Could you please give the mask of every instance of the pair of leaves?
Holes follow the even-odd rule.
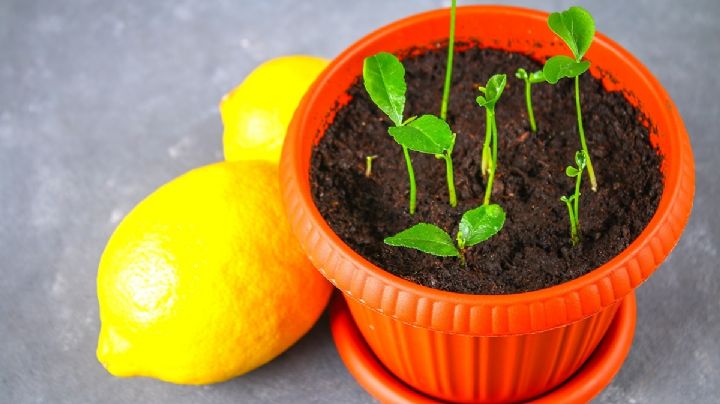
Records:
[[[393,122],[395,126],[388,129],[390,134],[400,145],[417,152],[433,154],[440,154],[451,148],[454,142],[454,135],[445,121],[433,115],[424,115],[419,118],[403,123],[403,116],[406,98],[405,97],[407,86],[405,80],[405,71],[401,62],[392,54],[385,52],[381,52],[364,60],[363,71],[364,86],[373,101]]]
[[[528,74],[526,70],[520,67],[515,74],[516,78],[523,80],[529,81],[531,84],[544,83],[546,80],[544,76],[543,71],[541,70]]]
[[[411,121],[403,126],[390,127],[388,131],[397,143],[411,150],[423,153],[434,154],[442,154],[447,150],[451,149],[454,143],[455,136],[447,123],[443,120],[433,115],[424,115]]]
[[[560,200],[568,205],[569,205],[580,195],[578,194],[574,194],[570,196],[561,196]]]
[[[384,240],[386,244],[393,246],[411,248],[430,254],[443,257],[453,256],[458,258],[461,254],[461,249],[475,245],[490,238],[501,230],[505,221],[505,212],[498,204],[491,204],[478,207],[464,213],[460,223],[457,236],[458,246],[456,246],[448,233],[433,224],[420,223]]]
[[[403,115],[406,98],[405,96],[407,88],[405,80],[405,69],[401,62],[392,54],[385,52],[381,52],[365,59],[363,66],[363,76],[364,86],[373,101],[393,122],[397,126],[401,126],[403,122]]]
[[[571,166],[567,166],[565,171],[567,176],[572,178],[576,177],[581,174],[584,169],[586,165],[587,160],[584,151],[581,150],[576,152],[575,157],[576,167]]]
[[[595,26],[594,21],[590,13],[580,7],[571,7],[567,10],[550,14],[548,24],[551,30],[563,40],[570,49],[575,59],[562,55],[554,56],[547,61],[543,68],[543,76],[547,82],[554,84],[563,78],[574,78],[588,70],[590,62],[581,60],[591,45],[595,32]]]
[[[492,110],[502,94],[506,84],[507,79],[505,74],[496,74],[489,79],[485,87],[480,87],[479,90],[484,93],[475,99],[479,106],[488,108]]]

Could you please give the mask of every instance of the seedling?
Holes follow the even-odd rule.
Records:
[[[486,130],[482,153],[481,167],[482,175],[485,176],[489,173],[484,199],[484,205],[488,205],[489,203],[495,173],[497,164],[497,128],[495,118],[495,106],[501,95],[506,84],[506,74],[496,74],[489,79],[485,87],[478,87],[483,94],[476,98],[478,105],[486,109]]]
[[[414,151],[438,156],[446,161],[446,173],[450,204],[453,207],[457,206],[457,202],[454,184],[454,178],[452,162],[452,153],[455,143],[456,136],[445,121],[433,115],[424,115],[404,125],[397,127],[390,127],[389,132],[396,142],[408,149]]]
[[[443,96],[441,106],[441,112],[440,117],[445,121],[447,117],[447,105],[448,107],[450,89],[452,77],[453,57],[454,49],[455,27],[456,4],[456,0],[452,0],[451,2],[450,30],[448,42],[448,52],[446,68],[446,73],[443,91]]]
[[[531,88],[532,84],[543,83],[546,81],[543,74],[542,70],[528,74],[526,70],[522,68],[519,68],[514,75],[525,82],[525,92],[526,104],[529,122],[532,132],[536,132],[537,128],[532,105],[532,101]]]
[[[565,172],[568,177],[577,179],[576,180],[574,193],[568,197],[569,196],[563,196],[559,199],[567,205],[571,229],[571,241],[574,246],[578,244],[580,240],[579,205],[581,179],[583,171],[585,168],[588,160],[584,151],[581,150],[575,153],[575,159],[576,167],[570,166],[566,167]]]
[[[455,243],[447,232],[435,225],[426,223],[419,223],[390,237],[385,238],[384,242],[392,246],[416,249],[428,254],[444,257],[458,257],[464,265],[465,261],[465,252],[467,248],[483,242],[496,234],[502,229],[505,221],[505,213],[499,205],[491,204],[478,207],[464,213],[459,224]]]
[[[554,56],[547,60],[543,68],[543,74],[547,82],[554,84],[563,78],[574,78],[576,111],[580,141],[583,151],[586,157],[588,173],[593,191],[597,191],[597,183],[585,138],[580,101],[579,76],[590,68],[590,62],[582,59],[591,45],[595,31],[594,21],[590,13],[580,7],[571,7],[567,10],[550,14],[548,24],[551,30],[567,44],[575,59],[564,55]]]
[[[366,161],[365,175],[366,177],[370,177],[372,173],[372,161],[378,157],[377,155],[369,155],[371,156],[366,156],[365,163]]]
[[[394,55],[386,52],[381,52],[373,56],[366,58],[363,65],[363,78],[365,88],[374,103],[389,117],[396,127],[401,127],[407,123],[403,121],[403,115],[405,104],[405,96],[407,88],[405,80],[405,70],[402,64]],[[410,194],[409,209],[410,214],[414,214],[416,205],[416,186],[413,167],[407,146],[402,148],[407,168]]]

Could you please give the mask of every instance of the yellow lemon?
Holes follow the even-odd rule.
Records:
[[[310,329],[326,306],[332,287],[309,263],[291,232],[282,208],[277,167],[272,163],[255,161],[217,163],[193,170],[162,186],[139,204],[124,218],[110,239],[100,261],[97,283],[101,322],[97,357],[110,373],[119,376],[148,376],[175,383],[198,384],[218,382],[247,372],[271,360],[289,347]]]
[[[220,103],[220,111],[224,127],[223,140],[225,159],[229,161],[242,160],[265,160],[275,162],[279,160],[283,142],[290,121],[301,99],[311,84],[328,63],[325,59],[299,55],[282,57],[265,62],[254,70],[239,86],[223,97]]]

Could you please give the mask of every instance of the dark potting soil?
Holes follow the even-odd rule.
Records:
[[[574,153],[579,150],[573,80],[561,80],[557,85],[533,84],[533,105],[539,131],[530,133],[525,103],[523,82],[513,76],[518,67],[535,72],[542,65],[522,54],[472,47],[455,55],[448,123],[458,135],[453,155],[458,207],[449,206],[444,162],[429,155],[411,152],[417,183],[417,212],[411,216],[408,211],[409,195],[407,173],[401,148],[387,133],[390,121],[370,100],[360,78],[347,90],[352,100],[339,110],[312,154],[311,185],[315,204],[332,229],[354,250],[383,269],[408,280],[436,289],[473,294],[505,294],[536,290],[572,280],[605,263],[627,247],[647,225],[655,211],[663,189],[660,155],[650,142],[646,118],[618,92],[606,92],[600,81],[585,73],[581,79],[581,99],[585,131],[598,183],[598,192],[591,191],[587,173],[583,178],[580,206],[581,243],[574,248],[570,243],[568,210],[559,197],[572,194],[575,180],[564,175],[565,167],[574,164]],[[499,141],[498,166],[491,199],[508,213],[503,230],[490,239],[466,250],[467,267],[456,258],[440,258],[409,249],[384,245],[383,239],[420,222],[434,223],[454,237],[463,212],[481,205],[486,184],[480,172],[481,148],[485,132],[485,111],[476,104],[477,89],[494,73],[507,73],[507,86],[496,108]],[[438,48],[403,60],[408,87],[405,117],[427,113],[439,114],[445,70],[446,48]],[[376,155],[370,177],[365,177],[365,156]]]

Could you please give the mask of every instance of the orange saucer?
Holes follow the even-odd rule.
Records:
[[[625,298],[605,336],[588,360],[573,376],[560,386],[545,394],[530,401],[535,404],[546,403],[587,403],[606,387],[621,367],[630,349],[635,330],[636,316],[636,302],[634,292]],[[407,386],[384,368],[368,347],[351,316],[344,299],[337,294],[331,303],[330,316],[331,329],[338,352],[349,371],[360,385],[371,395],[383,403],[409,403],[418,404],[441,403],[435,399],[425,395]]]

